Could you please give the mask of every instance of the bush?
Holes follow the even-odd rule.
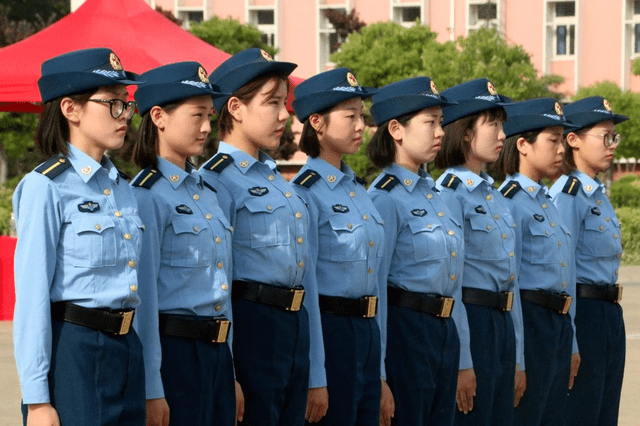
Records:
[[[622,242],[623,248],[622,265],[636,265],[640,264],[640,208],[624,207],[616,209],[616,210],[621,226]]]
[[[640,208],[640,176],[631,174],[622,177],[611,185],[610,192],[610,200],[615,208],[627,207]]]

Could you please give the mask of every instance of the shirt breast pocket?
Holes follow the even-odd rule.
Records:
[[[523,244],[523,256],[533,264],[545,264],[557,262],[558,256],[558,238],[553,227],[551,228],[544,222],[533,221],[528,224],[529,238],[529,242],[528,247]]]
[[[78,217],[72,220],[72,225],[75,232],[74,253],[75,267],[95,268],[115,266],[117,258],[116,235],[115,223],[111,217],[106,215],[87,214]]]
[[[285,200],[273,197],[262,197],[248,200],[244,205],[250,213],[249,221],[251,232],[251,247],[256,248],[285,245],[289,245],[289,224],[293,216],[287,214],[288,209],[286,207],[287,203]]]
[[[473,215],[468,217],[469,225],[467,232],[465,251],[467,257],[474,259],[487,260],[501,260],[504,256],[504,252],[498,227],[488,214]]]
[[[415,260],[417,262],[446,258],[446,244],[443,233],[446,232],[440,223],[433,223],[428,220],[421,219],[413,219],[408,223],[412,236]]]
[[[348,215],[341,214],[329,218],[329,224],[331,229],[330,244],[330,257],[332,261],[358,261],[365,260],[367,255],[366,251],[365,234],[364,224],[357,222],[352,222],[353,218]],[[323,247],[320,244],[319,251],[319,256],[322,256]]]
[[[189,217],[178,217],[171,220],[171,225],[173,232],[172,236],[170,260],[171,266],[184,267],[205,267],[211,265],[213,239],[208,223],[204,219]]]
[[[590,215],[585,218],[584,225],[584,244],[579,245],[580,251],[591,256],[600,257],[614,256],[620,252],[619,241],[620,233],[620,229],[616,222],[613,222],[613,228],[610,222],[606,222],[601,216]],[[613,234],[618,235],[615,239]]]

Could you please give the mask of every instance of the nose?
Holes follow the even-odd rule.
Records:
[[[286,100],[281,106],[278,117],[280,122],[281,122],[285,121],[289,119],[290,115],[286,108]]]
[[[500,141],[504,141],[506,138],[506,136],[503,129],[503,125],[501,122],[499,125],[499,129],[498,140]]]
[[[365,126],[364,120],[364,116],[362,114],[357,121],[355,130],[359,132],[363,131]]]
[[[209,117],[205,117],[207,118],[203,121],[203,124],[201,128],[201,132],[208,134],[211,132],[211,123]]]
[[[445,134],[445,133],[440,122],[437,126],[437,127],[434,134],[435,138],[442,138]]]

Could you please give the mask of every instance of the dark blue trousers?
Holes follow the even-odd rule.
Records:
[[[569,378],[570,374],[573,333],[570,316],[561,314],[527,301],[522,300],[526,378],[526,390],[514,414],[514,425],[524,426],[561,425],[566,404]]]
[[[322,313],[321,317],[325,354],[325,362],[329,400],[327,415],[316,425],[345,426],[379,426],[381,389],[380,368],[381,349],[380,332],[378,325],[374,318],[367,319],[327,313]]]
[[[303,306],[299,312],[288,312],[278,308],[242,299],[232,299],[233,307],[233,353],[236,370],[236,378],[243,390],[245,398],[245,411],[243,425],[272,426],[270,425],[292,426],[304,424],[309,383],[309,374],[310,362],[309,358],[310,344],[308,314]]]
[[[124,336],[114,336],[89,328],[66,322],[52,320],[52,346],[50,370],[48,375],[51,404],[56,409],[62,426],[144,426],[146,422],[145,382],[141,343],[134,329]],[[22,405],[23,421],[26,426],[27,414],[27,406]]]
[[[199,340],[168,336],[161,336],[162,359],[161,372],[165,396],[170,409],[170,425],[175,426],[233,426],[235,422],[235,388],[232,359],[228,343],[217,344]]]
[[[470,331],[470,346],[477,386],[473,409],[466,415],[456,409],[456,424],[472,426],[495,425],[513,425],[513,409],[515,364],[515,337],[513,324],[510,313],[502,312],[488,307],[466,304],[466,308]]]
[[[581,358],[581,363],[572,389],[569,393],[567,405],[567,424],[584,426],[595,425],[600,426],[617,425],[626,349],[625,332],[622,309],[619,304],[593,299],[578,298],[576,308],[576,336]]]
[[[455,400],[459,367],[460,341],[453,318],[438,318],[430,314],[416,311],[408,308],[388,306],[386,359],[385,363],[388,383],[393,394],[396,408],[392,424],[420,426],[427,425],[452,425],[454,418]]]

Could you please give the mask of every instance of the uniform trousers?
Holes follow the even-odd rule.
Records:
[[[381,388],[381,371],[380,364],[381,352],[380,329],[374,318],[361,318],[322,312],[321,317],[325,355],[325,362],[329,400],[329,406],[326,414],[317,425],[346,426],[379,426]]]
[[[310,340],[308,314],[304,307],[295,312],[286,311],[279,308],[234,297],[232,301],[233,313],[233,354],[236,371],[236,378],[242,388],[245,398],[245,413],[242,425],[272,426],[270,425],[292,426],[304,424],[309,383],[310,354]]]
[[[624,370],[626,342],[622,308],[619,304],[595,299],[578,298],[576,306],[576,336],[581,358],[581,363],[572,389],[569,393],[567,405],[567,424],[584,426],[595,425],[602,426],[617,425],[621,390]]]
[[[573,343],[573,331],[569,314],[563,315],[523,299],[522,304],[524,331],[524,341],[526,376],[526,390],[514,414],[514,425],[523,426],[562,425],[566,403],[571,364],[571,355]]]
[[[473,403],[473,410],[466,415],[456,409],[456,415],[455,424],[460,425],[478,426],[501,425],[512,425],[513,419],[514,380],[515,374],[515,337],[513,324],[510,313],[479,305],[465,304],[470,332],[470,347],[477,387]]]
[[[233,426],[235,422],[235,387],[232,359],[228,343],[214,343],[193,339],[162,335],[161,340],[162,355],[161,374],[165,396],[170,409],[170,425],[175,426]]]
[[[393,394],[396,408],[392,424],[421,426],[426,425],[452,425],[454,418],[455,400],[459,367],[460,341],[453,318],[439,318],[430,314],[403,307],[389,306],[387,326],[388,336],[385,363],[388,383]]]
[[[48,375],[50,402],[57,411],[62,426],[144,426],[146,422],[145,382],[141,343],[133,327],[127,335],[115,336],[97,330],[63,321],[52,320],[52,345],[50,369]],[[27,421],[27,406],[23,404],[22,408],[24,425]]]

